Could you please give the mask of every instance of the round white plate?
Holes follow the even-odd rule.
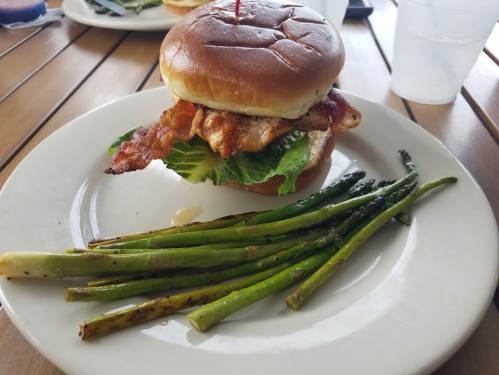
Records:
[[[153,8],[146,9],[136,15],[133,11],[129,11],[123,17],[114,17],[107,15],[95,14],[95,7],[83,0],[63,0],[62,9],[65,15],[75,21],[84,24],[103,28],[127,30],[142,31],[161,31],[168,30],[180,20],[181,16],[168,12],[165,7],[161,5]]]
[[[496,281],[498,264],[498,241],[495,221],[485,196],[469,174],[441,143],[415,124],[389,109],[352,95],[344,94],[364,115],[360,127],[345,134],[339,141],[327,171],[305,191],[280,197],[264,196],[224,187],[214,187],[210,182],[193,186],[156,162],[145,170],[118,176],[105,175],[101,171],[111,163],[106,149],[115,137],[136,126],[152,124],[171,103],[167,89],[161,88],[133,95],[103,107],[75,120],[50,136],[25,158],[5,185],[0,195],[0,251],[38,251],[61,252],[66,248],[81,247],[92,237],[115,235],[168,226],[175,212],[187,206],[201,205],[203,212],[197,219],[204,220],[239,212],[275,208],[307,196],[332,180],[356,168],[366,170],[370,178],[396,178],[406,173],[396,151],[403,147],[410,152],[420,172],[420,183],[448,174],[460,177],[457,184],[443,187],[420,200],[410,211],[415,220],[410,228],[393,222],[370,239],[320,291],[298,313],[287,309],[283,301],[293,287],[235,314],[206,333],[200,333],[191,328],[183,312],[172,315],[88,342],[78,339],[79,323],[114,309],[152,299],[160,293],[103,303],[64,303],[64,286],[84,284],[82,280],[0,280],[2,302],[15,325],[42,354],[64,371],[71,374],[207,373],[224,375],[243,374],[377,374],[390,375],[429,373],[451,356],[476,327],[490,301]]]

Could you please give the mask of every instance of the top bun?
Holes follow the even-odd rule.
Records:
[[[161,47],[160,56],[160,66],[163,79],[173,94],[182,99],[216,109],[252,115],[282,117],[292,119],[305,114],[308,109],[325,98],[344,63],[344,48],[338,33],[321,15],[306,7],[290,1],[266,0],[245,0],[241,2],[238,21],[234,17],[235,0],[219,0],[207,4],[192,11],[175,25],[167,35]]]

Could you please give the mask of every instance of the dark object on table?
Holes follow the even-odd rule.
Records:
[[[371,4],[366,0],[350,0],[346,11],[345,18],[348,19],[359,19],[364,18],[368,16],[373,12],[373,8]]]
[[[28,22],[36,19],[40,16],[46,13],[46,6],[44,1],[39,1],[38,3],[26,5],[20,5],[15,3],[1,2],[0,0],[0,24],[10,24],[18,22]]]

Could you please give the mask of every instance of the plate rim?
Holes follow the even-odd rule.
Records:
[[[153,21],[133,23],[126,27],[119,23],[113,22],[112,17],[107,17],[111,19],[108,23],[104,20],[92,19],[76,12],[73,12],[69,4],[72,2],[76,3],[84,0],[63,0],[61,8],[65,16],[76,22],[95,27],[117,30],[140,31],[148,31],[152,32],[157,31],[166,31],[171,29],[175,23],[179,20],[181,16],[176,21],[171,20]]]

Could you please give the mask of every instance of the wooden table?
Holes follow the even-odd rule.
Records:
[[[0,151],[0,188],[20,162],[37,144],[67,122],[88,111],[129,94],[161,85],[158,64],[158,50],[165,33],[148,33],[98,29],[79,24],[65,18],[60,21],[46,26],[13,31],[0,27],[0,137],[2,144]],[[389,89],[391,56],[397,8],[396,3],[389,0],[370,0],[376,11],[367,20],[345,21],[341,31],[347,54],[346,64],[338,80],[340,88],[385,105],[412,119],[439,139],[464,165],[475,177],[489,199],[497,220],[499,216],[499,25],[495,30],[455,102],[446,105],[428,106],[402,100]],[[475,332],[458,352],[434,374],[443,375],[497,374],[499,370],[499,299],[496,292],[495,303],[491,303],[483,320]],[[59,370],[39,354],[21,335],[13,325],[2,308],[0,308],[0,374],[62,374]],[[49,7],[59,7],[62,0],[47,0]]]

